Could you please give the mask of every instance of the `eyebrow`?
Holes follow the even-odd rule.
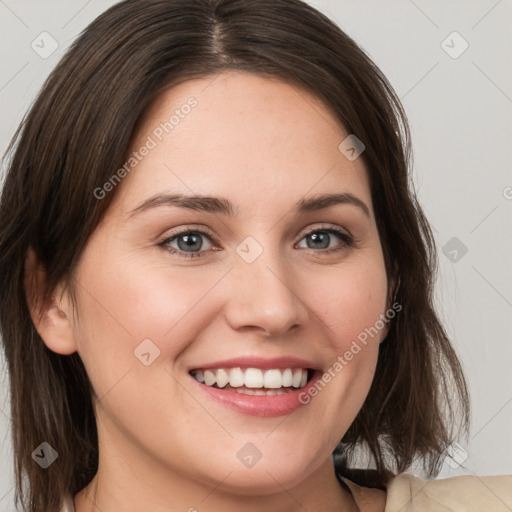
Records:
[[[166,206],[170,206],[216,214],[222,214],[232,217],[237,216],[239,212],[229,200],[224,198],[201,195],[190,196],[182,194],[158,194],[149,198],[136,208],[129,213],[129,217],[157,207]],[[361,209],[366,216],[370,219],[370,211],[367,205],[360,199],[351,193],[340,193],[336,194],[326,194],[314,196],[310,198],[304,198],[294,204],[294,208],[298,214],[302,214],[320,210],[339,204],[346,204],[353,205]]]

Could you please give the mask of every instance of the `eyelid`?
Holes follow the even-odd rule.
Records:
[[[300,232],[300,236],[299,241],[307,235],[313,232],[320,231],[324,229],[332,229],[337,231],[341,231],[354,240],[354,237],[351,232],[347,229],[338,225],[330,223],[320,223],[320,226],[315,225],[311,226]]]
[[[162,242],[164,242],[179,235],[184,234],[190,232],[200,232],[206,234],[213,240],[218,240],[215,234],[212,230],[207,227],[203,225],[196,225],[192,224],[190,225],[186,225],[183,227],[177,228],[166,233],[162,238]]]

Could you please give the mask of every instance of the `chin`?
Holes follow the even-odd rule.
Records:
[[[259,460],[246,460],[244,465],[243,458],[234,462],[232,458],[217,458],[218,467],[208,475],[217,483],[222,482],[221,486],[224,491],[242,495],[270,495],[280,492],[285,488],[291,488],[298,485],[311,473],[320,467],[324,460],[319,457],[315,458],[312,453],[309,457],[304,455],[291,457],[276,450],[272,451],[271,448],[267,454],[262,453]]]

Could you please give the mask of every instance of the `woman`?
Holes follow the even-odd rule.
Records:
[[[469,407],[467,388],[459,362],[431,303],[436,250],[428,224],[408,182],[409,132],[404,112],[391,86],[363,51],[332,22],[307,4],[294,0],[126,0],[106,11],[85,30],[52,73],[13,141],[11,159],[0,202],[0,325],[10,377],[17,492],[26,511],[320,510],[325,511],[435,510],[503,507],[511,477],[465,477],[430,482],[404,473],[416,461],[422,462],[427,476],[435,477],[452,442],[468,427]],[[25,473],[30,487],[21,486]]]

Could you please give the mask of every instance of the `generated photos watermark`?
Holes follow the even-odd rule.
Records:
[[[366,328],[358,334],[357,339],[352,341],[350,348],[345,351],[343,355],[338,355],[335,362],[324,372],[321,378],[317,380],[314,384],[305,391],[300,393],[298,399],[304,405],[308,404],[312,398],[318,395],[334,377],[342,371],[357,354],[359,354],[369,341],[369,337],[372,338],[379,334],[388,322],[396,316],[396,314],[402,310],[402,305],[396,302],[383,314],[381,313],[380,318],[370,327]]]
[[[196,97],[189,97],[187,101],[174,111],[167,121],[161,123],[153,129],[152,134],[147,136],[146,140],[138,150],[131,153],[122,167],[120,168],[100,187],[95,188],[93,193],[95,198],[100,200],[106,197],[107,193],[111,192],[151,151],[178,125],[182,122],[198,104]]]

